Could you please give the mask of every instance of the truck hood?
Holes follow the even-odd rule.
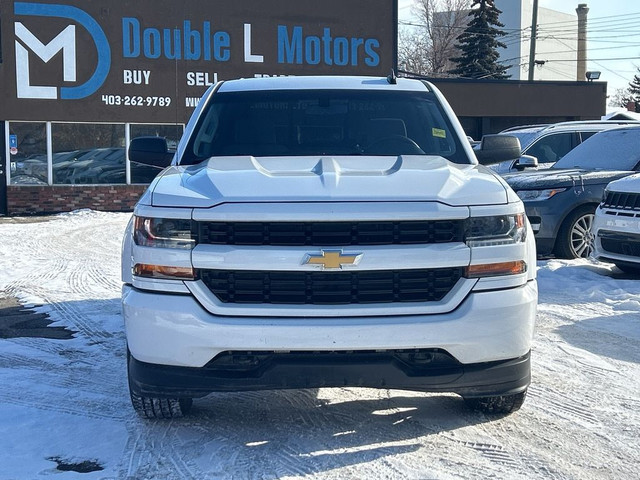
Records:
[[[166,169],[151,186],[151,202],[152,206],[206,208],[229,202],[308,202],[339,201],[436,201],[455,206],[501,204],[508,203],[507,184],[487,168],[476,165],[457,165],[437,156],[406,156],[280,157],[215,157],[193,166],[174,166]]]
[[[607,184],[611,181],[631,174],[633,172],[623,171],[599,170],[571,169],[556,169],[553,168],[549,169],[520,173],[515,173],[502,176],[514,190],[524,190],[569,187],[575,186],[576,184],[585,185]]]

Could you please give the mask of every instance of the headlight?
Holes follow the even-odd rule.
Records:
[[[522,201],[538,201],[547,200],[559,193],[564,192],[568,188],[554,188],[556,189],[534,190],[522,190],[516,191],[516,193]]]
[[[135,216],[135,226],[133,234],[135,244],[140,246],[153,247],[169,248],[192,249],[195,245],[195,241],[192,237],[191,230],[191,220],[181,219],[170,219],[143,217]]]
[[[467,220],[467,225],[465,237],[466,244],[471,247],[497,245],[503,245],[524,242],[526,237],[526,221],[524,212],[519,214],[479,217],[473,217]]]

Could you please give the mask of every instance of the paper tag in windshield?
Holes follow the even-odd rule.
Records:
[[[440,138],[446,138],[446,132],[445,130],[436,128],[432,128],[432,136]]]

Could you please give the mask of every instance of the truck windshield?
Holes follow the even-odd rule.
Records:
[[[203,114],[188,146],[182,164],[193,164],[214,156],[255,156],[382,155],[438,155],[456,163],[469,164],[470,160],[459,143],[458,136],[432,93],[400,91],[308,90],[275,90],[267,91],[216,93]]]

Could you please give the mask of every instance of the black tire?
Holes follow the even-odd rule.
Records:
[[[145,397],[130,391],[131,402],[135,411],[141,416],[145,418],[154,419],[180,418],[187,414],[190,410],[192,405],[192,398],[173,399]]]
[[[524,391],[516,394],[498,396],[465,398],[464,399],[468,407],[476,411],[480,411],[486,414],[495,415],[503,415],[512,413],[520,409],[524,402],[527,391],[526,388]]]
[[[151,419],[170,418],[179,418],[185,416],[190,411],[193,402],[191,398],[159,398],[143,396],[133,391],[131,387],[131,381],[129,369],[129,362],[131,354],[128,348],[126,354],[127,362],[127,371],[129,382],[129,389],[131,402],[134,409],[140,416]]]
[[[557,257],[566,259],[585,258],[589,257],[593,251],[594,247],[594,237],[591,231],[596,208],[596,205],[584,205],[571,212],[562,224],[557,237],[554,252]]]

